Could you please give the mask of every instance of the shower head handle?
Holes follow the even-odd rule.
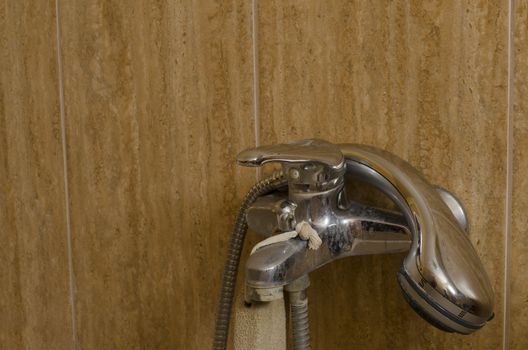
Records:
[[[467,220],[462,205],[451,195],[446,195],[446,191],[430,184],[419,172],[407,162],[388,152],[369,146],[349,144],[341,144],[341,150],[346,159],[348,175],[369,182],[390,197],[405,217],[412,237],[411,247],[399,271],[398,280],[408,302],[422,317],[443,330],[467,334],[471,333],[480,328],[493,317],[494,294],[487,274],[467,234]]]

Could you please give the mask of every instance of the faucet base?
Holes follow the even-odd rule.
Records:
[[[250,303],[254,301],[261,302],[268,302],[276,300],[283,299],[283,287],[281,286],[276,287],[264,288],[253,287],[249,285],[246,285],[245,295],[245,299],[246,303]]]

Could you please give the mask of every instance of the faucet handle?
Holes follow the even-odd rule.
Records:
[[[281,163],[284,172],[288,177],[288,182],[290,189],[295,188],[302,192],[326,190],[342,183],[343,178],[345,171],[345,160],[340,148],[336,145],[319,139],[308,139],[284,144],[262,146],[245,150],[238,154],[237,159],[238,164],[243,166],[256,167],[272,162]]]
[[[335,170],[343,168],[344,164],[344,157],[339,147],[331,143],[318,139],[307,139],[284,144],[262,146],[245,150],[238,154],[237,159],[239,165],[254,167],[273,162],[288,163],[318,163]]]

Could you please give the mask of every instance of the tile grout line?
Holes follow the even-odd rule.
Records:
[[[255,147],[260,147],[260,110],[259,91],[260,93],[259,84],[259,74],[258,39],[258,0],[252,0],[252,43],[253,65],[253,104],[254,126],[255,143]],[[259,181],[261,178],[261,171],[260,167],[256,167],[256,181]]]
[[[64,91],[63,72],[61,42],[60,19],[60,7],[59,0],[55,0],[56,31],[56,42],[58,73],[59,97],[61,136],[63,159],[64,198],[65,204],[66,227],[67,237],[67,250],[68,260],[69,282],[72,327],[72,344],[73,350],[77,349],[76,316],[75,301],[74,294],[75,286],[73,269],[72,246],[71,221],[70,219],[69,196],[68,169],[67,168],[68,161],[67,152],[65,122],[65,110]]]
[[[509,0],[508,5],[508,58],[507,69],[508,73],[507,92],[507,136],[506,179],[505,237],[504,242],[504,274],[503,297],[503,350],[509,349],[509,317],[510,307],[509,303],[510,291],[510,263],[511,241],[512,209],[513,153],[513,85],[514,73],[513,75],[514,65],[513,38],[514,32],[514,16],[515,0]]]

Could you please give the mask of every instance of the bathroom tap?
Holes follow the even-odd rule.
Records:
[[[350,256],[407,252],[397,278],[406,300],[423,318],[442,330],[468,334],[480,329],[493,315],[494,297],[490,282],[480,260],[467,235],[468,224],[464,209],[456,197],[444,189],[431,185],[412,165],[389,153],[369,146],[350,144],[333,144],[319,139],[312,139],[283,144],[257,147],[241,152],[237,158],[239,165],[257,167],[267,163],[280,163],[288,186],[258,198],[246,211],[247,224],[252,230],[267,236],[294,230],[298,223],[306,222],[316,231],[323,243],[317,250],[309,249],[307,241],[297,238],[289,239],[260,247],[247,260],[246,271],[247,298],[257,301],[268,301],[282,297],[283,289],[303,279],[312,271],[334,260]],[[347,193],[347,188],[356,182],[367,183],[379,190],[395,204],[397,210],[381,209],[352,200]]]

